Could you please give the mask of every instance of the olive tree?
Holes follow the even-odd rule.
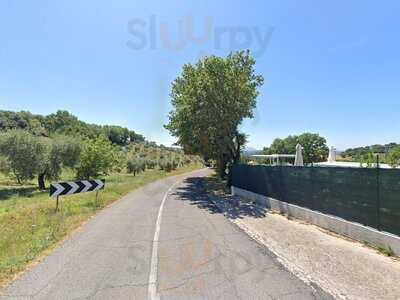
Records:
[[[78,165],[76,170],[78,179],[87,179],[102,175],[106,175],[112,171],[113,166],[116,159],[116,150],[109,140],[102,137],[99,137],[95,139],[88,139],[83,141],[79,164]]]
[[[38,174],[38,185],[40,189],[45,189],[45,179],[50,180],[58,180],[64,167],[74,168],[78,162],[80,157],[81,147],[80,142],[72,137],[62,136],[58,136],[53,139],[45,139],[43,137],[40,141],[42,145],[41,147],[42,151],[40,155]]]
[[[22,183],[24,181],[33,179],[39,170],[43,151],[43,144],[39,142],[39,140],[27,131],[19,130],[9,130],[11,131],[4,132],[0,134],[0,153],[7,159],[9,168],[11,172],[15,177],[18,183]]]
[[[32,179],[37,176],[39,189],[45,189],[45,179],[58,179],[61,173],[63,167],[74,167],[79,158],[80,150],[80,146],[78,141],[70,137],[60,136],[53,139],[41,137],[37,137],[26,131],[18,130],[11,130],[0,134],[0,152],[3,158],[2,166],[3,172],[7,170],[13,174],[19,183]]]
[[[135,176],[141,172],[144,172],[146,168],[146,163],[144,159],[139,158],[135,158],[127,161],[127,169],[128,173],[132,173]]]
[[[238,127],[245,118],[252,118],[256,103],[256,99],[259,93],[258,89],[263,83],[263,76],[255,74],[254,66],[255,62],[247,50],[231,54],[226,58],[214,56],[206,57],[194,64],[184,64],[180,77],[176,78],[172,85],[171,98],[173,109],[169,115],[169,122],[165,127],[178,139],[177,144],[182,146],[186,153],[201,155],[205,160],[212,159],[217,162],[218,172],[221,177],[225,177],[227,167],[239,161],[242,148],[246,140],[244,134],[240,132]]]

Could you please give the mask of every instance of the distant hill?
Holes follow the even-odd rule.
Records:
[[[345,158],[348,157],[355,157],[369,153],[374,153],[383,154],[387,153],[392,149],[395,147],[400,146],[400,144],[394,143],[395,142],[383,145],[377,144],[369,146],[350,148],[346,150],[341,153],[341,156]]]
[[[262,152],[262,150],[258,150],[254,148],[250,147],[246,148],[245,148],[243,152],[244,157],[245,156],[249,156],[252,155],[261,154]]]
[[[109,138],[112,143],[123,146],[131,143],[132,142],[144,142],[146,141],[144,137],[134,131],[124,127],[113,125],[109,125],[103,126],[94,124],[90,124],[82,121],[67,111],[60,110],[55,113],[45,116],[37,114],[33,114],[27,111],[16,112],[0,110],[0,131],[4,131],[14,129],[26,130],[35,135],[51,137],[53,135],[61,134],[75,136],[79,136],[92,138],[103,135]]]

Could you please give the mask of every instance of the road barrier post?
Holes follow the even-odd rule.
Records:
[[[94,191],[96,191],[96,206],[97,204],[98,194],[100,190],[104,189],[105,185],[105,180],[103,179],[101,180],[97,179],[95,180],[87,180],[70,182],[66,182],[52,183],[50,186],[50,197],[56,197],[56,212],[58,211],[59,203],[59,196],[69,195],[79,193]]]
[[[380,232],[381,230],[381,220],[380,211],[381,207],[380,198],[380,166],[379,155],[377,155],[376,166],[377,174],[376,172],[377,186],[377,201],[376,205],[377,221],[377,228]]]

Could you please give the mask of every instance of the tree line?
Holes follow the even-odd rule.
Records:
[[[389,153],[392,149],[399,147],[400,147],[400,144],[394,143],[390,143],[388,144],[383,144],[385,145],[377,144],[368,146],[352,148],[347,149],[340,154],[344,157],[351,157],[355,158],[364,155],[369,154],[367,153],[385,154]]]
[[[284,139],[276,138],[270,146],[263,149],[263,154],[295,154],[296,150],[296,146],[299,142],[304,148],[303,152],[304,160],[305,164],[310,164],[314,162],[321,162],[326,161],[329,153],[325,138],[315,133],[304,133],[300,135],[290,135]],[[380,163],[386,163],[393,167],[397,167],[400,166],[400,145],[395,143],[392,143],[384,145],[375,145],[348,149],[340,154],[339,160],[343,160],[360,162],[360,165],[372,166],[376,164],[378,155]]]
[[[314,162],[322,162],[327,160],[329,152],[329,149],[327,145],[326,139],[318,134],[314,133],[305,133],[298,135],[290,135],[287,137],[282,139],[277,137],[269,147],[264,147],[263,154],[296,154],[296,145],[299,144],[303,147],[303,159],[305,164],[310,164]]]
[[[379,163],[386,163],[393,167],[400,167],[400,144],[394,143],[390,143],[383,145],[377,144],[369,146],[360,147],[352,148],[348,149],[341,153],[341,156],[345,159],[351,161],[358,161],[362,163],[367,164],[367,166],[371,166],[377,164],[377,157],[379,157]]]
[[[77,136],[85,138],[95,138],[99,136],[103,136],[110,140],[111,143],[123,146],[135,142],[145,142],[145,138],[141,135],[124,127],[112,125],[107,125],[103,126],[94,124],[89,124],[78,119],[78,118],[67,111],[60,110],[55,113],[45,116],[31,113],[26,111],[16,112],[0,110],[0,131],[5,131],[15,129],[27,131],[36,136],[51,137],[56,135]]]

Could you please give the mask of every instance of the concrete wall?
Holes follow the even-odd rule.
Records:
[[[271,209],[271,210],[286,214],[315,225],[362,242],[367,242],[375,246],[380,247],[391,248],[396,255],[400,256],[400,237],[389,233],[379,231],[373,228],[357,223],[348,221],[332,215],[329,215],[291,204],[258,194],[232,186],[232,194],[237,195]]]

